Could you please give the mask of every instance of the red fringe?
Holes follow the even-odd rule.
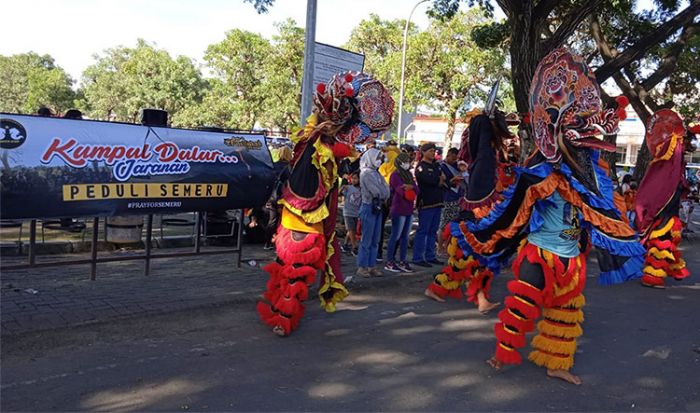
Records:
[[[478,293],[482,288],[482,284],[485,298],[488,299],[490,295],[490,287],[494,276],[492,271],[486,268],[478,267],[471,279],[467,288],[466,294],[468,298],[468,301],[478,305]]]
[[[276,251],[279,257],[287,264],[304,264],[309,265],[322,270],[325,260],[325,240],[323,234],[306,234],[302,240],[297,241],[292,238],[292,231],[280,226],[276,240]]]
[[[504,303],[506,307],[515,310],[524,316],[524,318],[531,319],[537,319],[540,315],[540,308],[535,305],[529,305],[519,300],[513,296],[507,296]]]
[[[498,313],[498,317],[503,324],[516,328],[519,332],[524,333],[530,332],[534,330],[535,326],[534,319],[524,320],[519,319],[508,310],[508,308],[504,308]]]
[[[507,350],[501,347],[501,344],[496,346],[495,358],[499,361],[504,364],[519,364],[522,362],[522,358],[520,354],[515,350]]]
[[[543,301],[542,291],[531,285],[523,281],[517,280],[513,280],[508,282],[507,287],[509,291],[514,295],[518,295],[526,297],[532,301],[534,301],[535,305],[538,307],[542,305]]]
[[[495,336],[499,342],[504,343],[508,345],[517,349],[525,346],[525,335],[522,333],[511,333],[506,330],[503,323],[497,323],[494,327]]]
[[[288,184],[283,187],[282,198],[293,207],[302,211],[312,211],[320,206],[327,194],[327,190],[323,184],[323,178],[321,172],[317,170],[317,173],[319,184],[317,191],[310,199],[304,199],[297,196],[292,192]],[[316,168],[312,165],[308,165],[309,168]]]
[[[449,291],[443,287],[434,282],[432,282],[428,287],[429,290],[433,292],[437,295],[442,298],[444,298],[448,295]]]
[[[641,279],[641,281],[643,284],[655,286],[663,286],[664,284],[664,278],[663,278],[652,276],[648,274],[644,274]]]

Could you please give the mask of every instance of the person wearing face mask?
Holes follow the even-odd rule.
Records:
[[[391,202],[390,213],[392,225],[391,232],[387,249],[387,263],[384,269],[391,272],[398,272],[411,273],[413,270],[407,261],[407,251],[409,235],[411,226],[414,203],[417,196],[418,188],[410,172],[410,159],[409,155],[405,153],[401,153],[396,158],[394,162],[395,170],[390,177]],[[395,262],[395,254],[398,244],[400,248],[399,253],[399,262]]]
[[[415,235],[412,264],[423,267],[430,268],[432,264],[442,265],[436,257],[436,243],[443,202],[443,187],[445,183],[445,176],[442,172],[439,165],[435,160],[436,148],[435,143],[427,143],[421,146],[422,159],[415,171],[415,175],[420,191],[417,201],[417,205],[419,217],[419,226]]]
[[[375,268],[381,228],[382,204],[389,198],[390,192],[385,180],[377,170],[383,161],[383,154],[379,149],[369,148],[362,156],[360,160],[360,183],[362,203],[360,207],[360,217],[362,225],[362,233],[357,261],[358,265],[357,275],[362,277],[381,276],[383,272],[379,269]]]

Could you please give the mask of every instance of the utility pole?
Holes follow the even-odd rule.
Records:
[[[305,124],[307,117],[311,114],[312,98],[312,94],[314,90],[313,79],[314,56],[315,42],[316,17],[317,5],[317,0],[307,0],[307,10],[306,19],[305,38],[304,61],[302,87],[301,114],[301,123]]]
[[[411,18],[417,7],[428,0],[419,0],[413,7],[406,22],[403,37],[402,55],[401,76],[400,87],[398,123],[397,130],[397,142],[403,142],[401,135],[403,109],[404,91],[405,74],[406,56],[407,40],[409,27]]]

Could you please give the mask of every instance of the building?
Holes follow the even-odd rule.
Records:
[[[631,171],[635,165],[640,148],[644,141],[645,127],[643,123],[632,108],[628,106],[627,111],[627,118],[619,123],[619,132],[616,139],[617,153],[616,165],[624,170]],[[426,142],[432,142],[439,146],[443,146],[448,126],[447,119],[433,115],[417,114],[406,128],[406,142],[415,145]],[[686,157],[689,171],[688,176],[690,180],[700,180],[700,150]],[[461,140],[461,135],[467,125],[459,121],[455,126],[451,147],[459,147]]]

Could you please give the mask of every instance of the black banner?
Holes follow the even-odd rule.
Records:
[[[263,205],[271,193],[275,178],[271,157],[262,134],[238,134],[146,126],[109,122],[61,119],[0,113],[0,215],[2,219],[19,219],[88,216],[141,215],[151,213],[175,213],[189,211],[211,211],[253,207]]]

